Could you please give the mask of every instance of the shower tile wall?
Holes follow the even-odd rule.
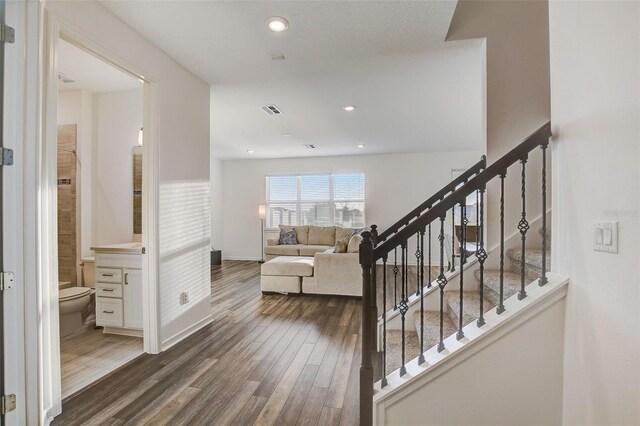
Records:
[[[76,261],[77,263],[76,244],[76,157],[75,153],[77,142],[77,128],[76,124],[58,126],[58,148],[57,159],[58,181],[58,269],[60,282],[70,282],[73,287],[77,282]]]
[[[133,233],[136,234],[142,234],[142,154],[133,154],[133,190],[134,210]]]

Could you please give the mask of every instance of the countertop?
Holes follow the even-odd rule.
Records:
[[[142,243],[136,242],[127,242],[129,243],[124,243],[108,245],[94,246],[90,247],[90,249],[96,252],[101,253],[132,254],[142,254]]]

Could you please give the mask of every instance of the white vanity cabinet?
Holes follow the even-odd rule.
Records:
[[[96,277],[96,325],[104,327],[104,333],[110,333],[137,336],[142,336],[143,320],[142,313],[143,309],[142,294],[142,249],[134,244],[91,247],[95,251]]]

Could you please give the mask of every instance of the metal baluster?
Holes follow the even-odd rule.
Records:
[[[505,311],[504,302],[504,231],[504,180],[506,176],[506,171],[500,174],[500,187],[501,191],[500,196],[500,268],[499,299],[499,303],[496,309],[497,314],[501,314]]]
[[[428,279],[427,288],[431,288],[432,286],[432,260],[431,233],[431,223],[429,223],[428,228]]]
[[[539,280],[539,286],[543,286],[548,283],[547,274],[546,256],[547,250],[547,239],[546,210],[546,150],[548,146],[548,141],[547,141],[541,145],[542,151],[542,233],[543,231],[542,240],[542,274]]]
[[[401,245],[402,264],[401,271],[402,271],[401,280],[402,291],[401,300],[399,307],[401,315],[401,333],[402,331],[401,340],[402,344],[401,351],[401,361],[400,376],[406,374],[405,359],[406,355],[405,338],[405,315],[408,310],[408,306],[406,302],[406,282],[408,279],[406,272],[407,241],[404,241]]]
[[[478,227],[479,221],[479,191],[475,190],[476,198],[476,205],[475,203],[476,211],[475,219],[476,229],[476,245],[475,254],[477,255],[479,243],[479,231]]]
[[[455,242],[456,238],[455,231],[455,205],[452,209],[452,247],[451,254],[452,252],[451,259],[451,272],[455,272]]]
[[[416,233],[416,250],[415,254],[416,258],[416,277],[417,281],[416,286],[416,296],[421,294],[424,271],[421,267],[422,251],[420,244],[420,231]]]
[[[387,385],[386,372],[387,341],[386,307],[387,278],[387,254],[382,257],[383,262],[383,312],[382,316],[383,322],[383,343],[382,366],[382,374],[381,387],[385,387]]]
[[[423,228],[420,232],[420,244],[421,248],[420,259],[420,268],[421,272],[420,279],[420,340],[420,353],[418,361],[419,365],[425,362],[424,353],[424,297],[423,293],[424,287],[424,254],[423,256],[424,248],[424,237],[425,231]]]
[[[443,332],[444,310],[444,289],[447,283],[447,280],[444,274],[444,227],[445,215],[440,218],[441,225],[440,228],[440,234],[438,238],[440,243],[440,273],[438,278],[437,283],[440,289],[440,339],[438,344],[437,351],[440,352],[445,349]]]
[[[478,223],[480,236],[479,241],[480,246],[476,256],[478,258],[480,265],[479,273],[480,277],[479,289],[480,301],[480,315],[476,325],[480,327],[485,324],[484,315],[484,308],[483,304],[484,300],[484,265],[485,261],[488,257],[484,247],[484,186],[480,191],[480,200],[479,219]]]
[[[522,200],[521,204],[522,206],[521,219],[518,224],[518,228],[521,234],[521,286],[520,292],[518,294],[518,299],[520,300],[524,299],[527,295],[525,288],[525,256],[526,234],[529,229],[529,224],[526,218],[526,198],[525,175],[526,164],[528,158],[526,155],[521,161],[521,196]]]
[[[464,284],[464,268],[463,266],[466,260],[466,252],[465,248],[466,238],[466,227],[467,223],[466,210],[466,201],[460,204],[461,224],[461,236],[460,255],[461,263],[459,281],[460,285],[459,292],[459,318],[458,331],[456,337],[458,341],[464,337],[463,326],[463,306]]]
[[[394,310],[397,310],[398,306],[397,299],[397,277],[399,270],[398,271],[397,260],[397,246],[394,250],[394,265],[392,270],[394,275]]]

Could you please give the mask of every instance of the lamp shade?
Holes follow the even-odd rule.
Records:
[[[140,127],[138,134],[138,146],[142,146],[143,144],[143,127]]]
[[[258,208],[258,214],[260,219],[265,219],[266,213],[266,209],[265,205],[259,205]]]

